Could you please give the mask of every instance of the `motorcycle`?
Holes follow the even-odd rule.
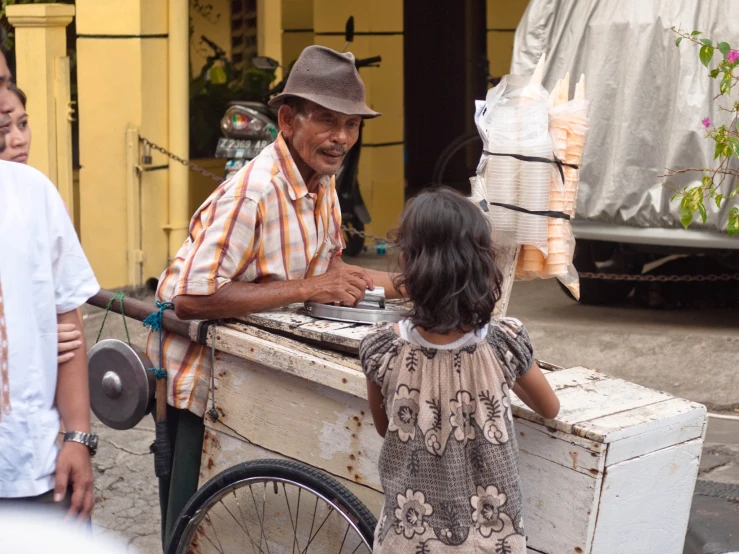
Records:
[[[264,102],[245,102],[238,101],[230,103],[221,121],[221,130],[224,136],[219,139],[216,151],[216,158],[226,158],[225,169],[225,177],[230,178],[277,138],[278,132],[277,111],[268,106],[268,101],[283,90],[287,81],[287,74],[284,79],[265,94]],[[346,155],[341,167],[335,176],[337,194],[340,202],[346,247],[343,252],[346,256],[356,256],[364,249],[364,227],[371,221],[371,217],[362,198],[357,177],[361,151],[363,123],[361,123],[357,143]],[[254,57],[253,62],[256,68],[275,71],[280,66],[278,62],[268,57]],[[359,69],[365,67],[379,67],[382,57],[376,56],[368,58],[355,60],[355,66]],[[350,17],[346,25],[346,49],[353,40],[354,32],[354,19]]]

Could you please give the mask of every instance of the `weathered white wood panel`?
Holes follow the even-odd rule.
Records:
[[[524,498],[524,528],[531,547],[548,554],[557,554],[575,552],[589,552],[596,520],[593,516],[597,511],[602,474],[594,475],[579,472],[544,458],[520,451],[520,473]],[[552,439],[545,440],[554,443]]]
[[[290,339],[281,339],[273,335],[270,340],[250,335],[225,327],[219,327],[216,340],[218,350],[231,354],[246,361],[255,362],[267,368],[299,377],[309,382],[322,384],[338,391],[342,391],[361,398],[366,398],[366,380],[363,374],[356,369],[316,355],[297,350],[290,345]],[[208,344],[212,343],[209,337]]]
[[[277,453],[208,427],[205,431],[203,452],[200,475],[200,486],[224,470],[243,462],[265,459],[291,459]],[[347,488],[375,514],[379,514],[381,509],[384,498],[383,494],[369,487],[335,476],[331,476]]]
[[[296,336],[303,337],[313,340],[318,341],[330,342],[330,334],[335,331],[351,327],[357,326],[351,323],[323,320],[315,320],[313,322],[296,327],[293,332]]]
[[[360,341],[373,329],[370,325],[362,325],[317,319],[299,312],[301,305],[294,305],[289,307],[263,313],[250,315],[239,319],[246,323],[291,334],[295,336],[323,342],[329,348],[336,348],[349,351],[354,354],[358,353]]]
[[[333,475],[381,490],[377,462],[382,442],[374,427],[366,400],[332,389],[321,384],[273,370],[253,361],[222,354],[216,365],[216,397],[218,410],[222,415],[216,424],[207,423],[216,429],[237,434],[245,440],[282,455],[312,465]]]
[[[362,372],[361,364],[356,356],[321,348],[296,339],[286,337],[246,324],[234,322],[224,324],[224,327],[235,330],[241,333],[268,341],[271,343],[280,344],[297,352],[307,354],[313,357],[319,358]],[[221,338],[225,341],[232,341],[232,336]],[[227,348],[224,344],[223,349]]]
[[[606,449],[605,445],[556,431],[552,431],[540,425],[520,419],[515,419],[515,426],[518,445],[521,456],[530,455],[536,456],[587,475],[594,476],[603,473]]]
[[[608,467],[603,486],[593,545],[593,554],[682,554],[694,487],[697,476],[703,440],[695,439]]]
[[[570,368],[561,371],[551,372],[545,376],[559,398],[561,407],[556,420],[545,420],[525,406],[519,399],[515,398],[515,406],[521,409],[513,412],[525,419],[539,423],[565,433],[579,435],[602,443],[606,439],[598,429],[590,428],[586,429],[576,424],[611,415],[619,411],[625,411],[664,401],[673,397],[664,392],[656,391],[585,368]]]
[[[296,305],[256,314],[252,314],[238,319],[256,325],[288,332],[300,325],[316,321],[315,318],[302,314],[298,312],[299,305]]]
[[[587,423],[604,435],[609,443],[606,460],[606,466],[611,466],[626,460],[647,454],[654,451],[701,437],[706,423],[706,407],[686,400],[674,398],[667,401],[593,420]]]

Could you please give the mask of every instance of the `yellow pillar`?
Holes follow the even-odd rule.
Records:
[[[36,4],[32,5],[11,5],[7,7],[8,22],[15,28],[17,73],[16,81],[21,89],[27,94],[28,104],[27,111],[31,114],[34,134],[33,145],[28,163],[43,172],[54,184],[59,182],[57,151],[58,131],[64,133],[65,129],[58,129],[55,78],[65,78],[56,74],[64,68],[57,60],[66,57],[66,28],[75,16],[75,6],[64,4]],[[72,198],[64,198],[71,210],[73,206]],[[71,172],[71,165],[62,169],[66,174]],[[71,158],[63,162],[71,164]]]
[[[188,0],[168,0],[169,16],[168,21],[169,37],[169,150],[183,159],[189,159],[189,5]],[[168,201],[169,219],[166,227],[169,232],[168,247],[168,261],[172,260],[188,235],[190,215],[189,210],[189,169],[184,165],[174,162],[169,162],[169,197]]]
[[[163,228],[169,223],[168,192],[168,159],[153,151],[153,163],[138,171],[133,165],[140,160],[139,144],[134,138],[139,135],[165,147],[169,147],[169,99],[168,0],[77,0],[77,46],[80,131],[80,218],[82,243],[101,284],[105,289],[140,285],[150,277],[158,277],[167,264],[167,234]],[[186,60],[188,51],[186,46],[178,54]]]

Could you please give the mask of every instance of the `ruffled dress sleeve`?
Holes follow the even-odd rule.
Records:
[[[364,372],[368,380],[382,387],[387,371],[392,368],[393,363],[398,354],[400,346],[398,337],[394,331],[392,324],[383,324],[375,329],[363,339],[360,344],[359,355],[360,361]]]
[[[527,373],[534,362],[534,351],[528,333],[523,324],[515,318],[500,318],[492,321],[488,331],[487,340],[501,363],[507,379],[510,384]]]

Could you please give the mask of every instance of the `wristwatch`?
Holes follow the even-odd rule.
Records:
[[[86,433],[78,431],[72,431],[64,433],[64,442],[75,442],[80,443],[88,447],[91,457],[96,454],[98,443],[98,436],[95,434]]]

